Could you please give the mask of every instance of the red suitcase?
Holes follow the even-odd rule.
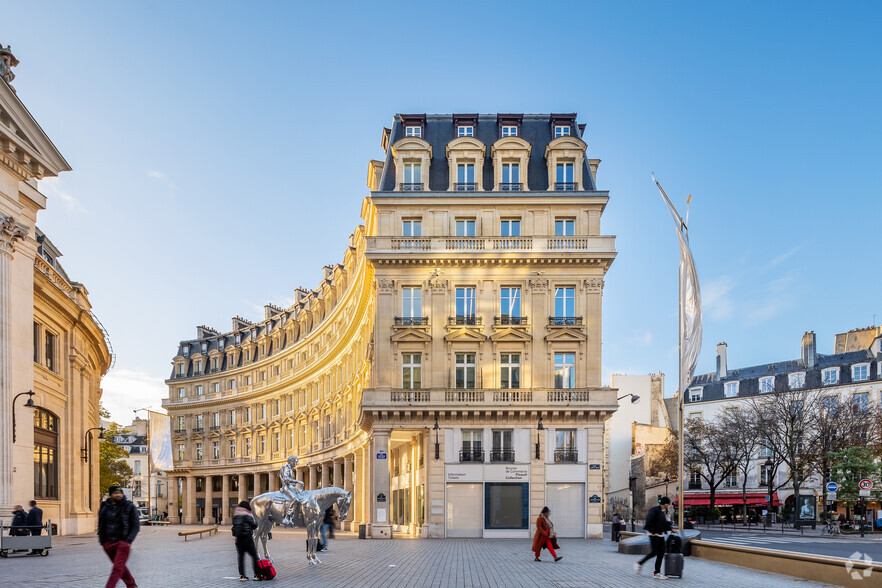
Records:
[[[262,559],[257,562],[258,571],[258,575],[264,580],[270,580],[275,578],[276,572],[271,561],[267,559]]]

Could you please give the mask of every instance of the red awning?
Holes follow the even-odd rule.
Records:
[[[744,504],[744,497],[741,492],[736,494],[730,493],[717,493],[715,496],[715,506],[721,507],[740,506]],[[684,496],[684,502],[686,507],[693,506],[710,506],[710,493],[686,493]],[[767,498],[767,494],[757,493],[746,493],[747,506],[766,506],[768,503]],[[774,506],[781,506],[776,492],[772,496]],[[678,506],[678,497],[674,498],[674,506]]]

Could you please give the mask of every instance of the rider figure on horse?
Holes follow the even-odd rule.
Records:
[[[288,525],[293,525],[293,520],[295,505],[299,505],[304,487],[304,483],[296,479],[296,466],[298,462],[298,456],[292,455],[287,458],[287,463],[280,468],[279,474],[281,481],[281,491],[291,498],[287,506],[283,524]]]

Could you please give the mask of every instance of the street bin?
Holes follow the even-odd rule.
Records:
[[[366,525],[364,524],[360,524],[358,530],[358,538],[361,539],[366,539]]]
[[[56,523],[52,523],[51,526],[51,534],[54,535],[58,535],[58,527]]]

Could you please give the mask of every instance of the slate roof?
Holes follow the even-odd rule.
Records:
[[[532,145],[528,168],[528,189],[532,191],[548,191],[548,174],[544,148],[554,139],[550,114],[524,114],[520,125],[519,136]],[[426,118],[425,128],[422,138],[432,146],[432,156],[429,173],[429,191],[447,191],[449,187],[449,173],[446,152],[446,145],[458,136],[453,114],[428,114]],[[489,191],[493,189],[493,170],[491,154],[491,147],[501,136],[501,130],[497,120],[497,114],[480,114],[478,118],[474,137],[484,143],[486,150],[483,168],[483,189]],[[388,147],[379,192],[390,192],[395,190],[395,165],[392,150]],[[404,129],[400,115],[396,115],[391,131],[389,147],[404,137]],[[584,191],[596,191],[596,187],[585,157],[582,173]],[[584,141],[577,123],[571,127],[571,135]]]

